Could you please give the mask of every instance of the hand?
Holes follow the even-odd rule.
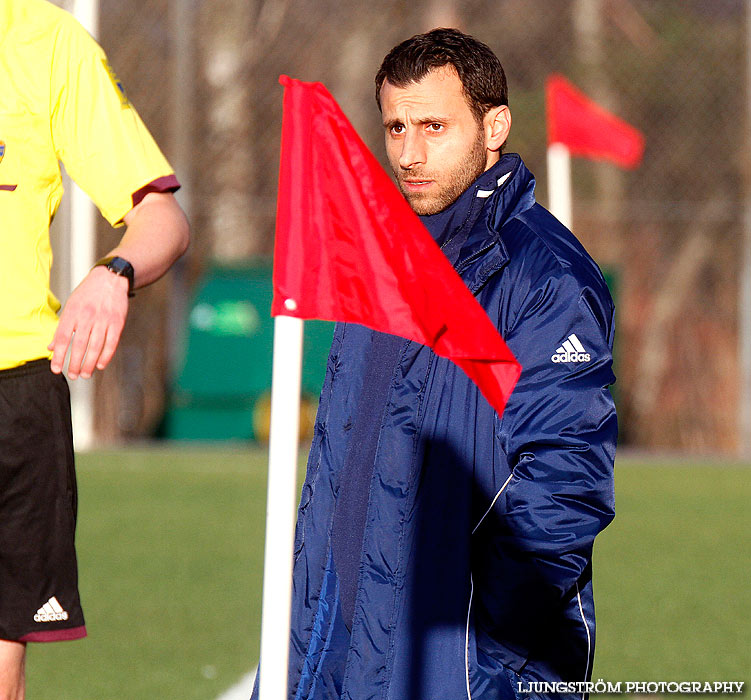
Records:
[[[124,326],[128,309],[128,280],[124,277],[118,276],[101,266],[92,269],[70,296],[62,311],[56,332],[48,348],[53,351],[51,366],[53,373],[61,373],[68,346],[71,350],[67,377],[75,380],[78,376],[90,378],[95,368],[104,370],[114,354]]]

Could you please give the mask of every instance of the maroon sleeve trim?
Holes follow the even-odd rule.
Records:
[[[144,198],[148,193],[160,193],[175,192],[180,188],[180,184],[175,175],[173,174],[168,176],[164,176],[156,179],[149,183],[132,194],[133,207],[137,206]]]
[[[57,630],[48,630],[29,633],[18,639],[19,642],[46,642],[69,641],[83,638],[87,636],[86,626],[80,626],[72,628]]]
[[[17,189],[17,185],[0,185],[0,191],[9,191],[11,192],[16,190]]]

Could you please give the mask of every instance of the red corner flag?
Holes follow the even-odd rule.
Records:
[[[431,346],[437,354],[450,358],[473,380],[500,415],[522,369],[477,301],[361,139],[322,83],[306,83],[283,76],[279,80],[285,87],[274,268],[274,296],[271,314],[359,323],[379,331],[394,334]]]
[[[615,116],[590,99],[563,77],[559,75],[551,75],[546,82],[546,101],[548,132],[548,144],[559,142],[566,146],[572,154],[593,159],[608,160],[623,168],[634,169],[641,161],[644,149],[644,135],[631,125]]]

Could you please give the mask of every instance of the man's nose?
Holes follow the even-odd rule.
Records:
[[[401,168],[407,170],[419,165],[425,164],[426,160],[426,151],[423,141],[416,130],[408,130],[402,143],[402,150],[400,155],[399,164]]]

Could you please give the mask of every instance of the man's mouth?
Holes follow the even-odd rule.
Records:
[[[433,183],[433,181],[428,179],[403,179],[402,181],[403,187],[409,191],[419,191],[425,189]]]

